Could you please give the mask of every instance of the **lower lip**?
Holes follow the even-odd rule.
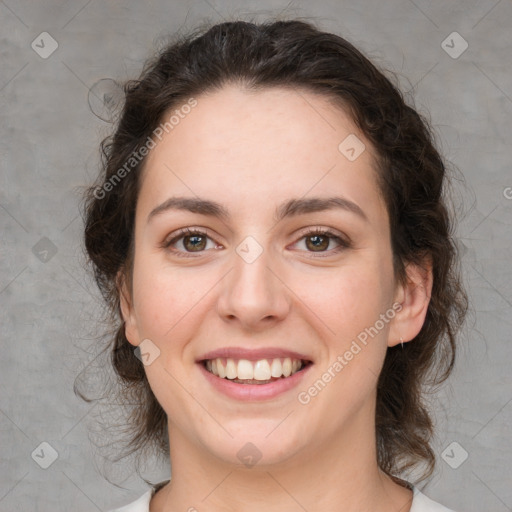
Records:
[[[197,364],[207,380],[220,392],[232,398],[247,401],[259,401],[271,399],[297,386],[301,381],[305,375],[313,365],[310,362],[306,367],[292,375],[266,384],[241,384],[233,382],[225,378],[221,378],[208,371],[201,362]]]

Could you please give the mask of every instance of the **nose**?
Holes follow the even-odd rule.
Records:
[[[227,322],[238,323],[242,329],[250,331],[259,331],[283,320],[289,312],[291,303],[291,293],[286,286],[271,260],[267,255],[268,251],[264,251],[255,261],[249,263],[237,254],[234,255],[234,267],[225,277],[222,281],[222,289],[218,298],[217,307],[218,314]]]

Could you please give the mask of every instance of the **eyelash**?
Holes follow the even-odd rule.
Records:
[[[316,227],[303,233],[297,241],[296,243],[302,239],[314,236],[322,236],[336,241],[339,245],[337,248],[326,251],[318,251],[317,255],[315,251],[305,251],[315,255],[309,257],[325,257],[337,254],[343,250],[351,247],[351,242],[340,237],[328,230]],[[169,249],[172,244],[187,236],[199,236],[209,238],[213,240],[208,234],[208,233],[200,229],[183,228],[178,231],[171,239],[167,239],[159,246],[164,249],[167,249],[178,257],[193,258],[193,252],[181,251],[174,249]],[[206,251],[202,251],[196,251],[199,253]]]

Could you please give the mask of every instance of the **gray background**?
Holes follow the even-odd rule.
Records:
[[[72,506],[75,512],[105,510],[133,500],[147,489],[128,463],[107,467],[112,484],[99,473],[106,468],[89,439],[95,425],[96,405],[84,403],[73,394],[73,380],[83,368],[97,364],[94,337],[102,326],[97,321],[102,308],[98,293],[83,267],[81,241],[83,225],[78,213],[79,187],[92,183],[98,168],[98,143],[111,127],[92,113],[88,103],[89,88],[103,77],[122,79],[137,76],[145,59],[167,33],[189,29],[202,22],[237,18],[263,20],[267,15],[304,16],[353,42],[381,65],[399,72],[404,89],[413,89],[418,110],[430,114],[443,153],[465,175],[456,190],[464,209],[458,231],[462,244],[464,273],[472,304],[453,377],[443,389],[436,407],[438,471],[423,493],[460,512],[512,510],[512,393],[511,378],[512,274],[510,267],[512,197],[511,136],[512,92],[512,7],[511,1],[479,0],[448,2],[419,0],[365,1],[274,1],[251,2],[219,0],[171,1],[48,1],[0,0],[0,215],[1,235],[0,282],[2,354],[0,363],[1,511],[66,511]],[[46,31],[59,43],[56,51],[44,59],[30,45],[40,41]],[[168,468],[161,465],[144,473],[146,478],[168,478]],[[49,443],[59,456],[46,470],[39,465],[50,460],[51,448],[41,442]],[[457,56],[466,40],[469,48]],[[50,39],[45,39],[45,52],[50,48]]]

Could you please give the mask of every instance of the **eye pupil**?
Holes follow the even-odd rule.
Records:
[[[312,240],[313,246],[311,246],[315,249],[319,249],[324,250],[328,247],[329,243],[328,237],[324,236],[316,235],[312,235],[307,238],[307,241]]]
[[[193,251],[201,250],[204,249],[205,242],[205,238],[201,236],[197,235],[190,235],[184,237],[184,245],[187,249],[191,249]],[[187,241],[192,241],[190,240],[194,240],[194,241],[190,247],[188,246]]]

